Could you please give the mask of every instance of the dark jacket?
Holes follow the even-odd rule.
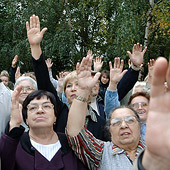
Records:
[[[58,115],[54,129],[56,132],[60,132],[65,133],[65,128],[67,124],[67,122],[68,114],[69,110],[66,104],[62,103],[59,98],[56,90],[52,84],[49,77],[49,73],[44,59],[42,54],[38,60],[34,60],[36,59],[32,58],[33,63],[33,67],[37,81],[39,91],[40,90],[45,90],[50,92],[54,94],[56,98],[57,104],[57,109]],[[91,119],[89,119],[87,126],[87,128],[96,138],[104,141],[108,141],[108,138],[105,137],[105,133],[104,128],[106,123],[104,119],[101,117],[96,114],[98,113],[95,113],[96,116],[98,121],[96,122],[95,122]]]
[[[10,131],[10,133],[6,134],[3,135],[0,141],[0,147],[2,170],[59,170],[57,169],[64,170],[85,170],[88,168],[85,168],[82,162],[76,157],[71,149],[68,144],[67,138],[65,134],[58,133],[59,140],[61,144],[61,147],[52,159],[53,160],[49,161],[43,156],[31,145],[30,138],[28,134],[29,133],[22,133],[24,132],[24,128],[20,127],[21,128],[15,128]]]

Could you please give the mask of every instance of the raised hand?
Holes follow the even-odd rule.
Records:
[[[40,24],[39,17],[34,15],[30,17],[30,23],[27,21],[26,23],[27,35],[30,45],[39,45],[42,40],[44,34],[47,29],[48,28],[43,28],[40,32]]]
[[[99,72],[101,69],[103,65],[103,62],[101,57],[99,56],[95,58],[94,63],[94,71]]]
[[[17,64],[18,60],[18,56],[16,54],[12,61],[12,68],[15,68]]]
[[[120,58],[115,58],[114,61],[114,67],[113,67],[111,62],[109,62],[110,70],[110,80],[108,89],[111,90],[116,90],[117,86],[117,85],[122,78],[123,76],[127,71],[128,70],[124,70],[122,73],[124,62],[122,59],[120,62]]]
[[[51,69],[51,68],[53,64],[52,59],[51,58],[47,58],[49,59],[45,60],[48,70]]]
[[[57,92],[63,92],[63,81],[64,83],[65,73],[64,72],[60,72],[58,77],[58,75],[56,75],[57,81],[58,79]]]
[[[154,69],[155,60],[154,59],[150,59],[150,61],[148,63],[148,82],[151,83],[153,75],[153,67]]]
[[[17,86],[14,90],[11,97],[11,114],[10,121],[9,126],[10,124],[10,130],[14,128],[15,127],[19,127],[21,124],[23,120],[22,113],[21,111],[20,113],[19,102],[19,96],[22,89],[22,86]]]
[[[170,166],[170,122],[170,89],[168,88],[166,93],[164,89],[164,84],[166,80],[167,82],[168,87],[170,87],[170,66],[165,58],[161,57],[156,60],[154,67],[152,83],[151,94],[149,109],[147,121],[146,138],[147,149],[144,153],[144,156],[142,160],[142,163],[145,169],[152,169],[156,170],[161,169],[168,170]]]
[[[16,81],[21,75],[20,71],[20,67],[17,67],[17,69],[15,75],[15,83]]]
[[[93,76],[92,78],[91,73],[92,58],[93,58],[91,54],[89,55],[88,55],[82,59],[81,63],[77,63],[76,68],[78,79],[78,84],[80,89],[86,90],[90,92],[92,88],[97,82],[99,78],[100,74],[99,72],[95,74],[94,78]]]
[[[135,66],[140,68],[140,67],[143,62],[143,58],[145,53],[147,49],[147,47],[144,48],[144,50],[142,50],[142,44],[136,43],[138,44],[134,44],[132,51],[132,53],[129,51],[127,51],[128,54],[131,61]]]

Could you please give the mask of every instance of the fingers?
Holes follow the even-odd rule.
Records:
[[[121,73],[123,78],[124,74],[129,70],[125,70]]]
[[[101,74],[100,72],[97,72],[93,78],[94,82],[97,83],[97,81],[98,81]]]
[[[31,16],[30,19],[30,29],[34,28],[33,27],[33,16]]]
[[[132,55],[130,51],[127,51],[129,57],[130,59]]]
[[[43,28],[41,32],[40,33],[42,37],[47,30],[47,28]]]
[[[18,102],[19,96],[22,89],[22,86],[20,85],[18,85],[14,90],[12,94],[11,99],[12,103],[15,104]]]
[[[145,47],[143,51],[143,53],[144,55],[147,50],[147,47]]]
[[[92,50],[88,50],[87,55],[92,55]]]
[[[112,69],[112,62],[110,60],[109,65],[111,71]]]
[[[124,62],[124,60],[122,58],[120,65],[120,69],[123,70]]]
[[[118,57],[117,56],[114,60],[114,68],[120,68],[120,58]]]
[[[40,31],[40,24],[39,17],[37,16],[35,16],[35,26],[37,29],[38,27]]]
[[[151,97],[154,97],[164,94],[164,84],[166,80],[166,75],[168,64],[166,59],[162,57],[161,57],[157,59],[154,66],[153,75],[152,84],[151,93]]]
[[[29,23],[27,20],[26,25],[27,32],[30,30]]]
[[[154,59],[150,59],[150,61],[148,63],[148,67],[150,67],[154,66],[155,62],[155,60]]]

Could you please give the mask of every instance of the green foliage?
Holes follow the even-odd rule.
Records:
[[[63,0],[33,0],[35,1],[27,0],[28,1],[20,0],[13,1],[5,0],[1,0],[0,5],[0,62],[0,70],[6,69],[9,70],[12,59],[16,54],[19,56],[19,60],[23,62],[21,72],[32,71],[32,67],[30,53],[30,48],[27,40],[25,23],[32,14],[38,15],[41,22],[41,28],[45,27],[49,28],[45,34],[41,45],[46,58],[52,57],[54,62],[53,71],[55,75],[60,71],[67,69],[71,70],[75,68],[76,63],[84,57],[89,49],[93,50],[95,56],[103,56],[104,64],[104,68],[108,69],[108,62],[109,60],[113,61],[114,57],[120,57],[125,59],[125,66],[127,67],[128,54],[125,52],[132,49],[134,43],[144,43],[145,29],[148,15],[149,3],[147,0],[125,0],[101,0]],[[160,55],[167,57],[169,56],[170,47],[169,43],[170,23],[170,12],[169,1],[163,0],[155,5],[152,13],[152,17],[148,42],[148,51],[147,51],[145,63],[147,63],[149,58],[154,58]]]

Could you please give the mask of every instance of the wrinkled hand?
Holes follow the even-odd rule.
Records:
[[[18,60],[18,56],[16,54],[12,61],[12,68],[15,68],[17,64]]]
[[[132,51],[132,53],[129,51],[127,51],[127,52],[132,63],[137,66],[140,67],[143,62],[143,58],[145,53],[147,49],[147,48],[146,46],[142,52],[142,44],[136,43],[138,44],[134,44]]]
[[[53,64],[52,59],[51,58],[47,58],[49,59],[45,60],[48,70],[51,69],[51,68]]]
[[[78,79],[78,84],[80,89],[89,91],[90,93],[91,91],[91,90],[97,82],[100,76],[100,72],[96,73],[94,77],[91,76],[91,72],[92,58],[93,58],[92,55],[88,55],[82,59],[81,63],[77,63],[76,68]]]
[[[94,63],[94,71],[99,72],[101,69],[103,65],[103,62],[101,57],[99,56],[95,58]]]
[[[112,63],[110,62],[109,61],[110,71],[110,79],[109,86],[109,90],[115,90],[117,87],[117,85],[122,78],[123,76],[127,71],[128,70],[124,70],[122,73],[124,62],[122,59],[120,62],[120,58],[115,58],[114,61],[114,67],[112,67]],[[112,86],[114,87],[111,87]]]
[[[30,23],[27,21],[26,23],[27,35],[30,45],[39,45],[42,40],[43,36],[47,29],[48,28],[43,28],[40,32],[40,24],[39,17],[34,15],[30,17]]]
[[[11,111],[10,126],[10,130],[14,128],[15,127],[19,127],[23,120],[22,113],[21,111],[20,113],[19,102],[19,96],[22,89],[22,86],[17,86],[14,90],[11,97]]]
[[[161,169],[168,170],[170,166],[170,122],[170,89],[169,89],[165,93],[164,86],[164,82],[167,81],[167,84],[169,88],[170,86],[170,64],[168,67],[168,63],[166,59],[162,57],[161,57],[156,60],[154,67],[152,83],[151,94],[149,109],[147,121],[146,140],[147,148],[144,154],[143,163],[144,167],[147,169],[156,169],[154,170]]]

